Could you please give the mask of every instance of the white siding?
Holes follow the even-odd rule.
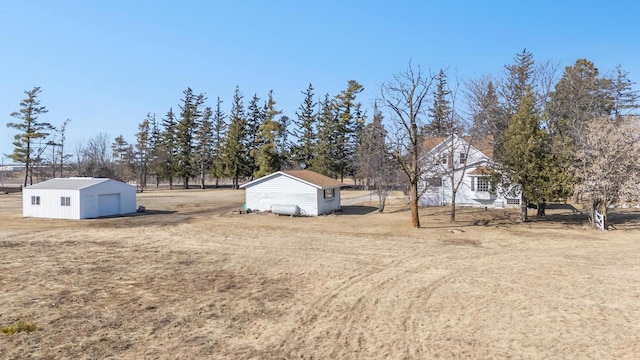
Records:
[[[95,194],[89,194],[88,195],[86,191],[81,194],[82,201],[81,214],[81,218],[84,219],[95,218],[99,217],[98,198]]]
[[[270,210],[272,205],[297,205],[305,215],[313,216],[318,215],[317,188],[310,185],[283,175],[279,175],[249,186],[245,190],[245,200],[247,209],[265,211]]]
[[[456,166],[459,166],[460,153],[467,149],[467,143],[462,139],[458,137],[454,137],[454,144],[451,144],[451,138],[449,138],[432,149],[423,159],[426,163],[426,167],[432,170],[427,175],[427,177],[442,177],[443,182],[442,187],[435,187],[428,189],[421,197],[419,202],[421,206],[432,206],[449,205],[452,201],[452,189],[450,175],[451,169],[450,164],[441,164],[435,167],[430,165],[434,163],[434,159],[446,158],[450,162],[449,153],[452,148],[456,150],[453,159]],[[481,166],[486,167],[490,166],[490,159],[475,147],[471,146],[467,157],[466,168],[464,176],[456,194],[456,204],[461,206],[482,207],[493,207],[496,200],[506,202],[503,196],[484,191],[477,191],[477,186],[471,187],[472,176],[469,173]],[[462,175],[462,169],[455,172],[455,182],[457,183]],[[425,184],[421,183],[419,186],[424,189]]]
[[[116,181],[107,181],[81,190],[81,194],[83,201],[82,207],[83,218],[94,218],[107,215],[124,214],[135,213],[136,209],[136,188],[133,186]],[[119,194],[119,203],[110,205],[115,207],[104,214],[100,212],[101,207],[100,200],[100,195],[109,195],[112,194]],[[103,208],[106,205],[102,205],[103,211],[107,211]]]
[[[325,190],[321,189],[317,189],[317,204],[318,214],[328,214],[340,209],[341,208],[340,193],[340,188],[334,188],[334,198],[325,199],[324,196]]]
[[[135,187],[117,181],[109,180],[81,189],[55,189],[37,188],[31,189],[27,187],[23,189],[23,217],[30,217],[54,218],[67,219],[76,219],[95,218],[100,216],[99,209],[99,196],[106,194],[118,194],[119,200],[115,207],[109,210],[109,214],[123,214],[134,213],[136,210],[136,192]],[[31,205],[31,196],[40,196],[40,205]],[[61,197],[70,197],[70,202],[69,206],[61,206]]]
[[[80,219],[80,203],[78,190],[60,189],[29,189],[28,187],[23,189],[23,217],[39,217],[65,219]],[[70,197],[70,206],[61,206],[61,197]],[[32,205],[31,196],[40,196],[40,205]]]

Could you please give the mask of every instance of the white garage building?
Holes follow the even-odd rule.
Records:
[[[56,178],[23,188],[23,217],[55,218],[64,219],[83,219],[134,213],[136,209],[136,187],[115,180],[104,178],[72,177],[70,178]]]
[[[279,171],[239,186],[245,189],[245,205],[247,209],[266,211],[270,210],[280,214],[314,216],[328,214],[341,209],[340,196],[340,187],[344,185],[336,180],[309,170],[290,170],[286,171]]]

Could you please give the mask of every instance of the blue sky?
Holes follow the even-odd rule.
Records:
[[[640,28],[634,23],[640,7],[636,1],[593,2],[589,1],[277,1],[181,1],[130,0],[88,1],[3,0],[0,4],[0,157],[11,152],[14,130],[4,127],[24,96],[23,91],[38,86],[42,87],[41,101],[50,111],[40,118],[57,126],[69,117],[68,147],[102,132],[114,137],[121,134],[132,143],[139,124],[149,111],[161,118],[170,107],[177,108],[183,90],[188,86],[207,95],[212,107],[219,95],[228,114],[235,85],[239,85],[247,101],[255,92],[263,100],[271,88],[282,114],[292,117],[303,98],[300,92],[313,82],[318,97],[326,93],[336,95],[352,78],[366,87],[359,99],[368,109],[378,95],[380,84],[407,67],[408,62],[435,70],[449,67],[449,76],[464,81],[486,74],[500,75],[505,64],[511,63],[515,54],[526,48],[533,53],[536,60],[558,62],[562,67],[573,64],[578,58],[588,58],[602,71],[611,71],[619,63],[635,82],[640,80]]]

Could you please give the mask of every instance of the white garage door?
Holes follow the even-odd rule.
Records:
[[[120,202],[120,194],[106,194],[102,195],[99,195],[99,216],[106,216],[115,215],[119,214]]]

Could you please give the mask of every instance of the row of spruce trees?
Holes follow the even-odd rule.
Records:
[[[184,91],[177,114],[172,107],[159,121],[154,114],[149,114],[139,125],[135,145],[128,144],[122,136],[117,137],[113,145],[115,161],[130,164],[142,187],[146,186],[147,178],[152,174],[157,181],[167,181],[172,188],[175,179],[180,179],[183,187],[188,188],[190,179],[199,179],[201,187],[205,188],[205,178],[213,177],[217,187],[220,179],[230,178],[235,189],[241,180],[257,178],[282,169],[295,168],[310,169],[335,178],[353,177],[357,170],[357,154],[363,132],[365,117],[361,103],[356,101],[357,95],[364,89],[357,81],[349,81],[347,88],[334,97],[327,94],[318,105],[315,101],[314,87],[310,84],[303,93],[304,99],[293,120],[286,116],[277,108],[273,93],[269,92],[264,102],[255,94],[245,107],[244,96],[237,86],[232,99],[230,114],[226,114],[222,108],[222,101],[217,97],[215,107],[206,106],[206,96],[189,88]]]

